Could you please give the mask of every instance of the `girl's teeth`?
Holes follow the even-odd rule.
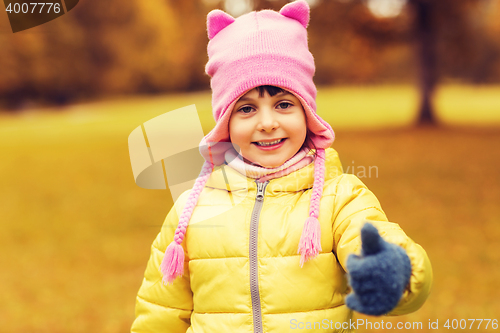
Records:
[[[271,142],[258,142],[256,143],[260,146],[269,146],[274,145],[281,142],[282,140],[283,139],[279,139]]]

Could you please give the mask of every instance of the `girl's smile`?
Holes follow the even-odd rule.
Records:
[[[258,89],[252,89],[240,98],[234,106],[229,124],[229,131],[231,142],[240,149],[241,155],[249,161],[268,168],[276,167],[281,165],[296,154],[304,144],[307,132],[306,117],[300,101],[291,93],[284,90],[272,96],[266,90],[262,90],[262,95]]]
[[[280,148],[284,143],[284,141],[287,139],[283,138],[281,139],[279,139],[271,141],[266,141],[254,142],[253,144],[257,145],[257,147],[263,150],[272,150]]]

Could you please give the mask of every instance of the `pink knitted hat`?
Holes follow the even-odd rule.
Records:
[[[236,19],[221,10],[212,10],[207,17],[207,27],[209,40],[208,49],[209,60],[206,66],[206,72],[211,78],[213,116],[216,121],[216,127],[201,141],[200,150],[206,161],[182,211],[174,239],[167,249],[161,267],[164,283],[170,283],[183,273],[184,251],[181,245],[192,213],[197,203],[199,196],[215,165],[224,164],[224,153],[231,147],[229,135],[229,121],[234,105],[242,95],[254,88],[264,85],[270,85],[282,88],[294,94],[301,102],[305,112],[310,138],[316,148],[314,181],[310,204],[309,215],[305,222],[298,250],[301,255],[300,264],[316,256],[321,251],[320,236],[320,226],[318,221],[319,207],[324,184],[325,150],[334,141],[334,133],[330,125],[316,114],[316,88],[313,82],[313,77],[315,69],[313,56],[309,51],[307,41],[307,26],[309,22],[309,6],[305,0],[288,3],[278,12],[267,10],[245,14]]]
[[[313,77],[315,70],[314,59],[308,48],[306,27],[309,21],[309,7],[306,1],[296,1],[286,5],[278,12],[267,10],[252,12],[235,19],[221,10],[212,10],[207,17],[207,24],[209,40],[208,49],[209,60],[206,66],[206,72],[211,78],[213,114],[217,125],[204,139],[208,142],[229,141],[228,124],[234,104],[246,92],[260,85],[271,85],[283,88],[293,93],[302,102],[306,115],[308,128],[312,133],[311,139],[317,148],[328,148],[334,140],[333,128],[316,114],[316,88],[313,82]]]

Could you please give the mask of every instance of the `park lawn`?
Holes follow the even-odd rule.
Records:
[[[30,110],[17,115],[0,114],[0,171],[2,175],[0,189],[2,232],[0,236],[0,293],[3,299],[0,320],[4,332],[128,332],[134,316],[135,296],[140,285],[152,242],[172,202],[168,191],[142,189],[135,185],[128,156],[127,137],[132,130],[146,121],[171,110],[195,103],[205,134],[213,127],[209,93],[193,93],[173,96],[126,98],[74,105],[60,109]],[[346,172],[357,174],[378,197],[390,220],[399,223],[408,234],[426,249],[434,267],[434,289],[428,301],[417,313],[391,319],[395,322],[422,322],[425,332],[429,321],[438,319],[441,325],[448,319],[499,319],[500,307],[496,285],[499,280],[500,194],[500,129],[493,125],[500,124],[500,87],[475,88],[456,86],[444,86],[437,94],[438,116],[446,125],[439,128],[413,128],[411,124],[416,115],[417,93],[412,87],[410,86],[320,88],[318,98],[319,113],[335,128],[337,137],[333,147],[339,151]]]

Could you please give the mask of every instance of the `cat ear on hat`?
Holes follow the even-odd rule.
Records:
[[[217,35],[220,31],[236,20],[230,15],[221,10],[216,9],[208,13],[207,18],[207,26],[208,36],[210,40]]]
[[[301,1],[296,1],[289,3],[282,7],[279,13],[286,17],[297,20],[299,22],[306,28],[307,28],[309,22],[310,16],[310,9],[308,3],[303,0],[299,0]]]

